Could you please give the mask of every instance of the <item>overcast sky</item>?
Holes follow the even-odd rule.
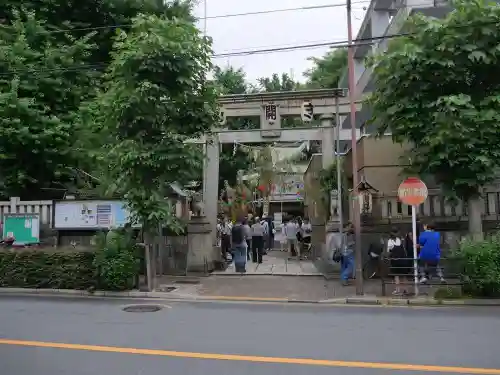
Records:
[[[262,15],[256,15],[211,19],[207,19],[207,34],[213,38],[215,54],[294,45],[338,41],[343,41],[347,40],[346,21],[346,10],[345,5],[326,9],[294,11]],[[241,67],[245,70],[250,81],[263,76],[269,76],[273,73],[291,72],[296,80],[303,80],[302,73],[312,65],[306,58],[313,56],[321,57],[329,48],[326,47],[312,49],[245,56],[236,56],[214,59],[214,63],[221,66],[231,65],[237,68]],[[345,4],[345,0],[255,0],[246,2],[241,0],[207,0],[207,17],[230,14],[309,6],[333,4]],[[353,0],[353,24],[355,37],[365,12],[362,8],[368,6],[369,1],[359,0]],[[199,0],[200,4],[196,7],[196,17],[204,17],[204,11],[203,0]],[[199,20],[199,26],[203,30],[203,21]]]

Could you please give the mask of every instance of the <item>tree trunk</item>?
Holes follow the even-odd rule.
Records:
[[[145,256],[146,268],[146,276],[148,291],[154,291],[156,287],[156,260],[155,241],[154,232],[151,232],[147,226],[143,224],[143,240]]]
[[[485,237],[483,236],[482,223],[482,211],[484,206],[484,202],[480,196],[475,196],[468,199],[468,213],[469,229],[469,233],[474,240],[481,240]]]

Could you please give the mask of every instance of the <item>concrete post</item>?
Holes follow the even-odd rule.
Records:
[[[216,245],[216,231],[218,207],[218,193],[219,171],[219,146],[218,137],[214,135],[213,139],[209,139],[206,145],[206,159],[204,165],[203,197],[204,213],[210,224],[211,231],[212,245]]]
[[[219,259],[217,250],[212,241],[212,235],[211,224],[207,217],[203,216],[198,217],[192,217],[188,224],[187,230],[188,236],[187,272],[203,273],[212,271],[214,268],[214,263]]]
[[[321,250],[317,257],[322,259],[319,262],[322,273],[330,273],[338,270],[338,265],[333,263],[331,258],[332,254],[330,247],[332,242],[331,240],[332,232],[337,232],[339,228],[339,218],[327,214],[329,219],[326,223],[324,219],[313,223],[313,236],[312,240],[313,244],[317,249],[321,249]],[[335,161],[335,128],[333,124],[334,115],[323,115],[321,118],[321,126],[329,128],[323,128],[322,147],[322,168],[325,169],[330,167]],[[331,213],[330,203],[327,208],[326,206],[323,212]]]
[[[335,129],[333,125],[333,115],[329,114],[325,115],[322,115],[320,119],[321,121],[321,126],[325,128],[322,129],[322,168],[324,169],[329,167],[334,161],[334,147],[335,133]]]
[[[11,197],[10,200],[10,213],[15,213],[19,212],[17,210],[18,201],[19,203],[20,199],[19,197]]]

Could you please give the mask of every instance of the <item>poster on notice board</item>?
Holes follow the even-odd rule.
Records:
[[[66,201],[56,202],[54,206],[54,229],[87,229],[91,230],[123,227],[129,221],[130,213],[123,201],[86,200],[76,201]]]

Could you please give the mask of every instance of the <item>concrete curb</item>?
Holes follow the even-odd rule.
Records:
[[[60,289],[43,289],[21,288],[0,288],[0,295],[28,295],[51,296],[77,296],[100,297],[116,297],[147,298],[162,298],[167,293],[159,292],[126,291],[123,292],[103,291],[97,291],[91,292],[84,290]]]
[[[92,292],[81,290],[55,289],[2,288],[0,288],[0,296],[4,295],[18,296],[25,295],[45,297],[54,296],[96,297],[158,299],[182,301],[231,302],[250,302],[273,303],[308,304],[335,305],[366,305],[378,306],[382,305],[389,306],[492,306],[500,306],[500,299],[472,299],[450,300],[437,300],[430,298],[402,299],[398,298],[383,298],[374,296],[337,298],[322,300],[307,300],[288,298],[256,297],[224,296],[200,296],[189,294],[158,292],[146,292],[134,290],[121,292],[103,291],[96,291]]]
[[[399,299],[401,298],[379,298],[375,297],[371,298],[362,298],[350,297],[345,300],[345,304],[372,305],[382,305],[403,306],[407,305],[412,306],[500,306],[500,299],[467,299],[445,300],[439,300],[431,298]]]
[[[311,277],[324,278],[324,275],[319,273],[288,273],[264,272],[246,273],[242,274],[234,272],[235,273],[226,273],[222,271],[215,271],[210,274],[210,276],[225,277],[243,277],[266,276],[273,276],[296,277]]]

